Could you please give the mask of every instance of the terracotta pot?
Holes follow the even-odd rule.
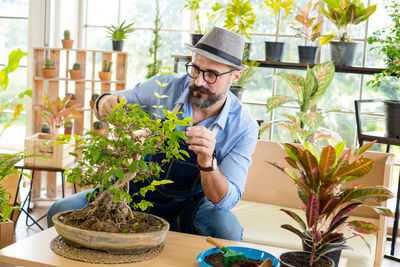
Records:
[[[127,254],[143,251],[157,246],[163,242],[169,229],[169,223],[163,219],[154,215],[146,214],[146,216],[152,216],[163,222],[163,226],[161,229],[146,233],[114,233],[104,232],[85,230],[70,226],[63,223],[58,220],[59,216],[67,216],[71,211],[66,211],[55,214],[52,218],[56,231],[69,243],[76,245],[98,250],[102,250],[114,253]],[[143,213],[137,212],[137,213],[141,214]]]
[[[99,72],[99,76],[100,80],[104,81],[108,81],[111,80],[111,72]]]
[[[69,70],[70,75],[71,79],[81,79],[82,77],[82,70]]]
[[[56,75],[56,69],[54,68],[44,68],[42,69],[43,77],[48,78],[54,78]]]
[[[0,222],[0,249],[7,246],[12,244],[13,242],[14,230],[13,225],[14,225],[13,221],[8,219],[6,222]],[[0,218],[1,220],[1,216]]]
[[[62,41],[61,39],[63,48],[70,49],[72,49],[74,41],[75,40],[66,39],[68,40],[63,39]]]
[[[93,132],[98,135],[104,135],[106,130],[107,129],[102,128],[104,129],[93,129]]]
[[[90,103],[90,108],[93,109],[94,109],[95,105],[95,102],[97,101],[92,101],[88,102]]]

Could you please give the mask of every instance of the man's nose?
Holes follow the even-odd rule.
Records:
[[[207,83],[204,79],[203,73],[201,72],[199,72],[199,74],[195,80],[195,85],[198,87],[200,87],[207,84]]]

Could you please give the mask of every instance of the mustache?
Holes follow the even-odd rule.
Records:
[[[194,84],[190,84],[192,85],[189,85],[189,90],[192,92],[198,92],[208,95],[213,96],[217,94],[213,93],[208,89],[204,87],[199,87]]]

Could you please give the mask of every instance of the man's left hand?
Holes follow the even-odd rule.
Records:
[[[186,135],[189,139],[185,141],[189,146],[188,148],[197,154],[197,158],[199,166],[207,167],[212,165],[212,159],[215,147],[216,141],[214,134],[209,130],[203,126],[194,126],[190,127],[187,127],[186,131]]]

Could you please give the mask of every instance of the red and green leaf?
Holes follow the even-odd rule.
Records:
[[[316,195],[315,193],[312,193],[309,198],[307,207],[306,208],[306,216],[307,224],[309,228],[313,228],[313,226],[317,223],[319,214],[319,200]]]
[[[303,238],[302,232],[297,229],[294,227],[290,225],[286,224],[282,225],[281,224],[281,228],[288,230],[293,233],[297,235],[301,238]]]
[[[319,163],[319,173],[321,181],[324,181],[325,179],[332,169],[334,164],[336,160],[336,152],[333,146],[327,146],[322,149],[322,150]]]
[[[287,214],[297,222],[304,232],[308,231],[307,230],[306,225],[303,220],[302,220],[300,216],[299,216],[295,213],[289,210],[285,209],[279,209],[282,211],[286,213]]]
[[[393,217],[393,214],[391,210],[387,208],[380,206],[374,206],[372,207],[375,211],[376,212],[381,215],[389,217]]]
[[[364,234],[372,234],[378,231],[379,231],[379,227],[378,227],[374,224],[373,223],[359,220],[355,220],[353,221],[347,222],[347,226],[351,229],[359,233]]]

